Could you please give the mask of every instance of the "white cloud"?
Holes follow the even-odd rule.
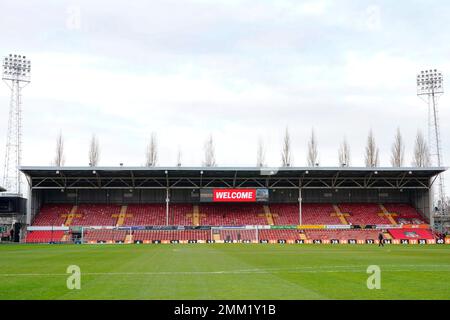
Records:
[[[270,165],[278,165],[283,129],[289,125],[294,147],[294,164],[306,164],[306,145],[312,126],[316,129],[322,165],[336,165],[337,148],[345,134],[351,146],[353,165],[362,165],[367,132],[372,126],[380,149],[382,164],[389,165],[390,147],[396,128],[400,127],[407,143],[407,161],[409,165],[415,132],[420,127],[426,133],[426,107],[415,95],[415,73],[421,69],[435,67],[450,75],[450,65],[447,61],[450,46],[437,38],[447,21],[428,21],[416,27],[411,11],[390,7],[389,12],[383,1],[376,4],[321,1],[229,1],[213,2],[201,0],[180,2],[172,1],[132,2],[124,11],[124,5],[113,2],[81,2],[73,7],[42,2],[42,15],[26,16],[28,32],[24,32],[22,21],[15,18],[27,3],[6,1],[10,13],[0,24],[7,24],[8,29],[0,28],[0,38],[11,47],[2,49],[4,55],[11,50],[24,52],[33,60],[32,84],[24,92],[24,164],[50,164],[56,135],[61,128],[66,139],[67,165],[87,164],[87,146],[91,133],[97,133],[102,147],[101,164],[140,165],[144,163],[144,150],[150,131],[157,131],[160,144],[160,165],[175,164],[178,145],[182,148],[184,165],[199,165],[202,159],[204,138],[211,132],[215,138],[218,163],[222,165],[254,165],[256,156],[256,141],[261,135],[267,144],[267,159]],[[444,159],[450,159],[450,148],[444,137],[450,136],[450,113],[445,106],[449,104],[450,98],[445,94],[440,101]],[[438,32],[428,32],[427,43],[441,43],[430,50],[421,45],[423,38],[409,39],[421,30],[433,31],[436,22],[440,22]],[[0,134],[6,132],[7,108],[0,108]],[[0,105],[8,106],[8,92],[4,85],[0,89]],[[0,155],[4,155],[4,143],[0,141]]]

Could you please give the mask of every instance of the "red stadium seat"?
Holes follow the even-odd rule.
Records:
[[[33,226],[60,226],[64,225],[68,215],[72,209],[73,205],[63,204],[45,204],[41,209],[39,213],[35,218],[33,222]]]
[[[203,204],[199,206],[200,216],[201,214],[200,225],[217,226],[231,226],[254,225],[267,225],[267,221],[264,215],[263,205],[254,204],[236,204],[220,203],[218,204]]]
[[[312,204],[304,203],[302,206],[302,224],[307,225],[323,225],[327,224],[332,225],[337,225],[341,224],[339,218],[332,215],[336,212],[331,204]],[[274,218],[275,225],[299,225],[299,204],[270,204],[270,210]]]
[[[25,242],[30,243],[42,243],[57,242],[61,241],[64,235],[64,231],[28,231]]]
[[[425,223],[425,218],[423,218],[415,208],[408,204],[397,203],[395,204],[384,204],[385,208],[391,213],[396,213],[397,215],[395,218],[396,222],[402,224],[421,224]]]
[[[113,242],[118,241],[125,241],[126,236],[128,232],[129,231],[123,230],[113,230],[101,229],[99,230],[86,230],[84,236],[84,241],[106,241],[104,242],[111,241]]]
[[[378,215],[383,212],[378,204],[356,203],[346,203],[344,204],[340,204],[338,205],[342,213],[346,213],[350,214],[346,218],[349,224],[358,225],[375,225],[377,224],[390,225],[391,223],[387,217]]]
[[[309,240],[331,240],[335,239],[340,240],[377,240],[380,230],[329,230],[321,229],[323,230],[305,230],[305,234]]]
[[[72,221],[71,226],[115,226],[122,206],[118,205],[83,204],[78,206],[76,217]]]

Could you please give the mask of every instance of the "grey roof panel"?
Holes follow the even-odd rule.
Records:
[[[197,177],[201,176],[208,177],[232,177],[236,175],[240,177],[271,176],[283,177],[286,176],[301,176],[306,174],[319,177],[339,174],[350,177],[366,176],[368,174],[377,174],[380,176],[396,176],[404,174],[414,177],[432,177],[447,170],[443,167],[417,168],[413,167],[396,168],[390,167],[368,168],[364,167],[350,167],[346,168],[336,167],[289,167],[285,168],[271,167],[264,168],[254,167],[65,167],[43,166],[22,166],[18,169],[30,177],[52,177],[62,175],[73,177],[81,177],[90,176],[94,174],[101,176],[127,177],[131,175],[138,177],[170,176],[189,177]]]

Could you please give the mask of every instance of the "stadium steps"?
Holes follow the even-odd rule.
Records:
[[[274,225],[274,222],[272,214],[268,205],[264,205],[263,207],[265,215],[265,216],[267,220],[268,225]]]
[[[388,232],[384,232],[383,235],[384,239],[392,239],[392,237],[390,233]]]
[[[307,236],[303,233],[299,233],[299,236],[301,240],[307,240]]]
[[[385,207],[383,204],[379,204],[380,208],[382,211],[382,215],[383,215],[389,220],[392,225],[397,225],[397,223],[393,217],[397,215],[394,213],[389,213],[389,212]]]
[[[122,226],[124,223],[126,216],[127,208],[129,207],[126,205],[122,205],[121,208],[116,225],[117,226]]]
[[[76,205],[74,206],[73,206],[69,214],[68,215],[64,225],[66,226],[70,226],[73,220],[74,219],[78,209],[78,206]]]
[[[64,235],[61,240],[62,242],[66,242],[70,240],[70,236],[72,235],[69,234],[64,234]]]
[[[194,205],[193,207],[192,222],[194,226],[199,226],[200,224],[200,220],[199,207],[198,205]]]
[[[334,215],[338,217],[341,223],[341,224],[348,225],[348,222],[346,218],[344,218],[350,214],[346,213],[342,213],[340,209],[337,205],[333,205],[334,211],[335,209],[335,214],[332,214],[333,217]]]
[[[220,240],[221,240],[220,233],[215,233],[217,234],[213,234],[213,240],[217,241]]]

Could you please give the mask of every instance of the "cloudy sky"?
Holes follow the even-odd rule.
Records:
[[[225,166],[250,166],[256,164],[256,147],[259,136],[265,141],[268,165],[279,166],[282,137],[285,127],[289,127],[293,145],[293,165],[306,165],[307,140],[313,127],[318,138],[320,166],[337,166],[337,148],[345,135],[351,147],[352,165],[361,167],[368,130],[373,129],[380,152],[381,166],[390,166],[390,151],[396,129],[400,127],[406,142],[406,166],[411,164],[414,137],[419,128],[427,134],[427,106],[416,96],[415,75],[422,69],[437,68],[450,78],[450,44],[447,33],[450,28],[450,4],[447,0],[369,1],[232,0],[72,1],[41,0],[35,7],[23,0],[0,0],[0,56],[12,53],[26,54],[32,61],[32,83],[23,91],[24,125],[23,165],[49,165],[54,157],[55,139],[61,129],[65,140],[66,165],[87,165],[89,140],[93,133],[99,137],[101,148],[100,165],[144,165],[146,144],[152,131],[156,132],[159,144],[159,165],[175,166],[178,147],[182,150],[182,164],[188,166],[200,165],[203,157],[203,143],[210,133],[215,139],[217,164]],[[440,99],[440,117],[445,161],[450,163],[450,91]],[[3,84],[0,90],[0,163],[4,161],[9,95],[8,87]]]

